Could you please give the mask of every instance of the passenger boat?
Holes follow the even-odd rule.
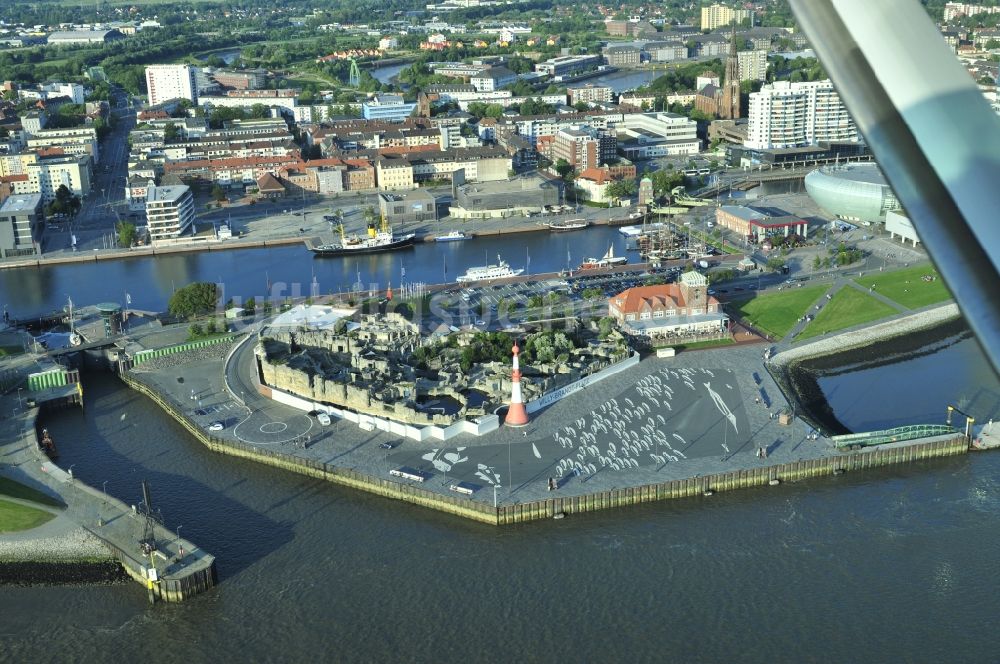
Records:
[[[318,257],[329,257],[376,253],[391,251],[411,247],[415,241],[415,234],[412,233],[400,236],[396,236],[387,222],[383,219],[380,228],[376,228],[374,222],[369,222],[366,237],[361,237],[356,235],[348,237],[345,233],[342,223],[339,227],[341,238],[341,243],[319,245],[308,248]]]
[[[551,230],[557,232],[579,230],[589,226],[589,222],[584,219],[571,219],[571,220],[547,222],[544,224]]]
[[[613,245],[611,245],[605,255],[601,259],[593,258],[588,258],[579,266],[579,270],[599,269],[626,264],[628,261],[627,257],[614,255]]]
[[[469,268],[465,274],[457,277],[457,282],[462,283],[499,279],[518,276],[525,271],[522,269],[511,269],[510,265],[502,260],[498,254],[498,264]]]
[[[433,239],[437,242],[445,242],[458,241],[465,240],[469,238],[464,232],[458,231],[452,231],[448,233],[443,235],[437,236]]]

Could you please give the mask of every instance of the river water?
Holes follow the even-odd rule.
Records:
[[[0,662],[219,661],[495,661],[501,656],[517,660],[632,661],[995,661],[1000,638],[987,622],[1000,608],[994,553],[1000,546],[1000,453],[985,453],[835,478],[496,529],[244,461],[210,453],[145,398],[128,390],[109,374],[86,374],[87,410],[62,412],[46,421],[78,478],[132,504],[140,500],[140,481],[147,478],[167,524],[218,557],[220,587],[183,605],[149,607],[139,586],[0,588]],[[110,299],[125,286],[149,308],[161,308],[174,284],[223,275],[234,288],[252,291],[264,279],[308,282],[314,267],[325,288],[364,266],[377,275],[397,268],[401,253],[352,262],[314,260],[297,247],[212,253],[1,273],[0,294],[21,308],[33,302],[58,303],[68,289],[79,302]],[[823,376],[819,383],[841,421],[861,428],[924,416],[939,422],[949,401],[985,412],[1000,390],[973,340],[962,333],[928,341],[925,351],[884,363],[852,359],[848,370]],[[526,236],[421,247],[404,257],[406,269],[430,281],[448,259],[450,272],[483,262],[482,253],[500,251],[517,267],[529,245],[534,269],[561,268],[567,243],[577,257],[601,252],[618,235],[609,228],[575,234]]]
[[[139,586],[71,588],[0,588],[0,661],[38,662],[135,660],[208,662],[249,661],[496,661],[502,654],[514,660],[637,661],[994,661],[1000,638],[985,622],[999,607],[993,551],[1000,547],[999,454],[983,453],[888,470],[748,491],[497,529],[208,452],[148,401],[105,374],[88,374],[86,412],[65,411],[46,423],[59,441],[63,464],[74,463],[76,476],[130,503],[140,500],[139,480],[146,478],[168,525],[217,555],[221,586],[183,605],[149,607]]]
[[[0,272],[0,305],[6,305],[13,317],[24,317],[61,308],[69,296],[77,305],[109,301],[123,303],[127,291],[135,309],[163,311],[173,290],[198,280],[224,284],[226,300],[231,297],[304,295],[309,295],[314,276],[321,294],[350,290],[359,277],[366,288],[373,283],[382,285],[421,282],[431,284],[453,281],[470,267],[496,263],[498,254],[514,268],[527,268],[527,273],[550,272],[578,266],[586,257],[601,257],[613,243],[616,255],[626,255],[625,239],[614,227],[598,226],[582,231],[559,233],[544,232],[523,233],[446,243],[420,243],[410,250],[346,258],[316,258],[300,244],[273,248],[218,251],[48,266]],[[631,252],[629,259],[637,261],[638,255]]]

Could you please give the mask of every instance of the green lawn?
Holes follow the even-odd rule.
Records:
[[[24,485],[4,477],[0,477],[0,496],[4,496],[26,500],[56,507],[63,507],[62,503],[46,494]]]
[[[844,286],[816,316],[814,320],[807,325],[797,338],[801,340],[872,321],[897,313],[894,308],[872,297],[849,286]]]
[[[54,515],[41,510],[0,499],[0,533],[16,532],[30,529],[41,525],[52,519]]]
[[[777,338],[782,338],[791,330],[799,319],[816,300],[828,289],[827,285],[793,288],[780,292],[760,295],[741,302],[733,302],[732,306],[736,308],[736,314],[751,326]]]
[[[950,299],[951,295],[936,269],[930,263],[883,273],[871,273],[854,281],[866,289],[874,285],[876,292],[908,308],[919,308]],[[923,276],[934,276],[934,281],[923,281]]]
[[[19,345],[7,345],[3,346],[0,346],[0,357],[12,356],[17,355],[23,353],[23,347]]]

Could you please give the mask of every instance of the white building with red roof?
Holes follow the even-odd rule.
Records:
[[[717,332],[727,329],[728,319],[718,300],[708,294],[708,283],[705,276],[695,271],[684,273],[677,283],[630,288],[609,298],[609,315],[617,320],[622,330],[635,335],[648,336]]]

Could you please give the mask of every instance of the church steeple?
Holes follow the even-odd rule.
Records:
[[[736,24],[734,20],[732,27],[729,54],[726,62],[725,73],[725,81],[723,89],[721,109],[719,107],[719,116],[725,119],[738,119],[741,115],[741,92],[736,35]]]

